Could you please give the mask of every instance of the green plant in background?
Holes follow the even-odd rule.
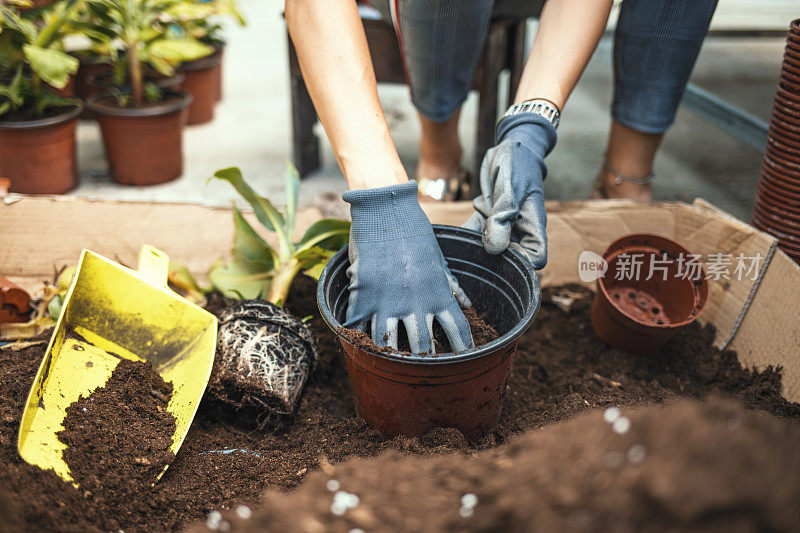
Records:
[[[124,86],[130,86],[130,95],[125,91],[117,91],[117,101],[121,106],[132,105],[139,107],[148,102],[160,101],[162,95],[155,86],[145,82],[144,66],[148,65],[163,76],[171,76],[182,62],[194,60],[213,53],[214,48],[188,36],[176,37],[168,30],[169,10],[180,4],[182,0],[86,0],[91,4],[95,30],[94,37],[100,40],[102,34],[112,41],[120,43],[122,54],[116,56],[117,71],[118,75],[114,81],[123,86],[122,76],[124,72]]]
[[[233,0],[185,0],[168,9],[168,14],[182,36],[187,36],[198,40],[213,47],[218,47],[224,45],[225,41],[221,34],[222,26],[219,22],[219,18],[228,17],[233,19],[241,26],[246,26],[246,21]]]
[[[322,219],[312,224],[298,242],[294,242],[298,195],[300,179],[297,170],[290,165],[286,173],[286,214],[281,214],[267,199],[256,194],[245,181],[240,170],[234,167],[217,171],[212,179],[228,181],[252,207],[256,218],[267,231],[273,232],[277,240],[277,249],[270,246],[245,219],[240,210],[234,206],[234,218],[235,230],[232,262],[226,263],[220,260],[211,267],[209,277],[213,287],[225,296],[237,299],[265,299],[277,305],[284,305],[292,280],[301,272],[318,279],[325,265],[332,256],[348,242],[350,225],[348,221],[330,218]]]
[[[39,21],[29,20],[14,7],[24,7],[29,2],[14,0],[14,2],[0,3],[0,73],[10,74],[8,81],[0,79],[0,116],[12,112],[19,112],[30,117],[41,117],[49,108],[75,106],[79,100],[61,97],[43,84],[62,90],[67,84],[71,75],[77,71],[78,60],[63,51],[63,40],[67,22],[73,11],[81,2],[77,0],[65,0],[38,14],[44,17]]]

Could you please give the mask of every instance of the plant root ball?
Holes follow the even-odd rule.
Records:
[[[282,308],[264,300],[244,300],[224,310],[219,317],[218,343],[215,366],[209,388],[212,395],[226,404],[239,408],[267,409],[266,415],[274,414],[285,415],[292,413],[318,357],[317,345],[313,334],[308,326]]]

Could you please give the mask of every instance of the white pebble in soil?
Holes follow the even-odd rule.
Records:
[[[348,511],[356,508],[360,503],[359,497],[355,494],[340,490],[334,494],[333,501],[330,508],[332,514],[339,516],[343,516]]]
[[[621,435],[626,433],[630,430],[631,424],[630,420],[627,417],[621,416],[613,421],[612,428],[614,432]]]
[[[248,519],[252,516],[252,512],[250,508],[244,505],[240,505],[236,507],[235,512],[238,517],[242,519]]]
[[[605,410],[603,415],[605,422],[610,423],[615,422],[619,417],[621,413],[617,407],[610,407]]]
[[[212,511],[208,513],[206,521],[206,527],[212,530],[216,530],[219,529],[221,520],[222,520],[222,514],[218,511]]]
[[[478,502],[478,498],[475,494],[471,493],[466,493],[461,498],[461,506],[459,510],[460,516],[464,518],[470,518],[474,513],[474,509]]]
[[[338,480],[332,479],[327,481],[326,487],[328,491],[333,492],[337,492],[340,488],[340,484]]]
[[[349,533],[364,533],[364,530],[363,530],[359,528],[354,528],[349,531]]]
[[[630,463],[635,465],[641,463],[644,459],[646,455],[646,449],[644,445],[640,444],[634,444],[629,448],[627,453],[628,459]]]

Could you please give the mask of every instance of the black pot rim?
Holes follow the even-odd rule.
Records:
[[[89,110],[102,115],[121,117],[147,117],[164,115],[180,111],[188,106],[192,101],[192,95],[185,91],[166,90],[162,93],[166,96],[181,96],[180,100],[169,102],[164,102],[140,108],[130,107],[123,108],[113,105],[104,104],[99,101],[112,95],[108,91],[94,95],[87,100],[86,105]]]
[[[78,117],[84,109],[84,103],[76,102],[73,107],[68,110],[53,116],[37,119],[18,121],[4,121],[0,120],[0,129],[13,130],[24,130],[49,127],[62,124]]]
[[[451,364],[474,360],[495,353],[516,341],[528,328],[536,318],[541,304],[541,291],[540,282],[534,266],[528,257],[510,247],[502,255],[519,265],[530,275],[529,280],[531,292],[534,296],[534,301],[517,324],[507,332],[495,340],[475,349],[457,353],[446,353],[426,356],[414,355],[409,356],[378,352],[366,351],[372,356],[395,362],[424,365]],[[343,325],[337,321],[325,300],[326,287],[332,266],[348,256],[348,246],[344,246],[334,257],[329,260],[320,276],[317,288],[317,303],[323,319],[340,339],[338,331]],[[433,224],[434,232],[438,235],[442,234],[466,238],[482,245],[482,238],[480,233],[460,227]]]

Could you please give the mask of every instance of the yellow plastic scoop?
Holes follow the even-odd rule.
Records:
[[[177,454],[193,419],[208,381],[213,364],[217,329],[216,316],[182,298],[167,287],[168,255],[147,244],[141,250],[138,271],[133,271],[88,250],[83,250],[77,270],[66,296],[61,313],[27,400],[19,431],[18,450],[23,459],[44,469],[52,469],[67,482],[74,481],[61,455],[65,445],[58,440],[56,433],[61,430],[66,408],[80,397],[105,384],[119,361],[125,359],[150,361],[163,379],[173,384],[173,393],[167,408],[177,421],[170,450]]]

